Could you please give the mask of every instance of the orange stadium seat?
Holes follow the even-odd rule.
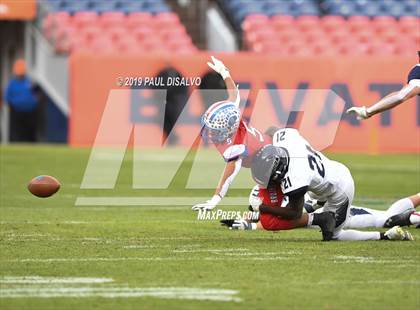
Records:
[[[122,12],[103,12],[101,15],[91,11],[79,11],[71,15],[67,12],[56,12],[48,14],[43,23],[43,30],[48,39],[50,39],[55,46],[56,51],[62,53],[85,50],[102,51],[138,51],[147,49],[157,51],[169,50],[172,52],[180,52],[185,53],[197,50],[192,41],[185,28],[181,23],[177,15],[169,12],[165,12],[154,15],[147,12],[132,12],[126,15]]]
[[[150,13],[144,12],[136,12],[128,15],[124,20],[125,25],[129,28],[132,29],[137,27],[141,27],[150,25],[153,21],[153,17]]]
[[[249,15],[242,25],[242,28],[244,31],[248,31],[252,29],[262,28],[267,26],[270,22],[270,21],[267,15],[251,14],[253,15]]]
[[[56,28],[63,24],[66,24],[70,22],[71,17],[69,13],[67,12],[55,12],[57,13],[52,13],[47,15],[47,16],[43,21],[42,27],[44,33],[48,39],[53,39],[53,38]]]
[[[330,55],[335,54],[358,55],[405,55],[410,53],[404,50],[418,50],[420,45],[420,18],[408,16],[397,19],[391,16],[379,16],[372,18],[365,16],[351,16],[347,19],[341,16],[326,16],[320,18],[316,16],[303,16],[295,17],[291,16],[275,15],[270,18],[263,15],[252,15],[251,19],[246,18],[243,24],[243,31],[244,44],[250,51],[263,52],[268,49],[272,52],[277,51],[283,56],[285,50],[290,54],[308,55],[311,51],[314,55]],[[306,49],[301,52],[302,41],[306,45]],[[268,43],[274,40],[282,44]]]
[[[328,37],[328,35],[321,29],[323,28],[312,28],[312,29],[305,32],[304,35],[305,40],[309,43],[316,43],[322,41],[329,40]]]
[[[294,27],[295,21],[294,17],[290,16],[288,16],[276,15],[271,18],[271,23],[275,29],[279,30],[286,29]]]
[[[74,14],[72,18],[72,23],[77,27],[83,27],[95,25],[98,21],[98,14],[95,12],[78,12]]]
[[[119,38],[118,42],[116,43],[119,50],[124,51],[140,51],[145,48],[143,47],[141,43],[131,36],[127,36]]]
[[[365,16],[350,16],[347,21],[349,29],[352,32],[358,32],[367,28],[370,27],[370,21],[369,17]]]
[[[105,36],[101,36],[96,38],[91,42],[89,44],[90,50],[96,52],[104,52],[111,51],[115,49],[115,43],[111,41],[112,40]]]
[[[368,54],[376,55],[377,56],[394,54],[395,52],[395,48],[393,45],[389,44],[385,44],[380,42],[375,42],[377,43],[371,43],[368,52]]]
[[[152,36],[153,34],[153,32],[151,28],[149,27],[140,27],[142,28],[137,28],[132,30],[132,34],[135,39],[139,41],[143,41],[147,38]]]
[[[102,29],[100,27],[93,25],[91,25],[91,26],[80,29],[80,32],[86,40],[86,42],[90,42],[94,40],[96,38],[102,35],[103,33]]]
[[[320,26],[327,32],[333,31],[337,29],[346,27],[347,25],[346,20],[341,16],[334,16],[330,15],[332,16],[326,16],[320,19]]]
[[[99,21],[102,27],[107,28],[107,27],[118,26],[122,25],[124,22],[126,17],[125,17],[124,13],[120,12],[105,12],[100,15]]]
[[[412,28],[419,29],[420,27],[420,18],[418,18],[414,16],[404,16],[399,19],[399,24],[402,30],[407,30]]]
[[[379,16],[372,19],[373,26],[378,33],[386,31],[390,29],[394,29],[394,28],[398,27],[398,23],[396,19],[390,16]]]
[[[296,26],[302,31],[309,31],[315,28],[319,28],[320,24],[320,21],[318,17],[316,16],[300,16],[296,18]]]
[[[178,24],[180,24],[180,21],[177,15],[173,13],[168,13],[170,12],[166,13],[161,13],[157,15],[156,16],[153,21],[157,27],[166,27]]]

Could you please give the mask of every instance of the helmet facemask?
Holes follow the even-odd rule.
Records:
[[[274,167],[269,183],[270,184],[274,182],[280,184],[280,183],[284,177],[287,172],[288,168],[288,157],[282,157],[276,156],[275,160]]]
[[[272,145],[267,145],[260,149],[254,157],[252,162],[251,171],[253,179],[262,187],[267,188],[271,184],[280,184],[282,180],[286,174],[288,170],[289,162],[289,157],[288,153],[286,149],[280,147],[276,147]]]

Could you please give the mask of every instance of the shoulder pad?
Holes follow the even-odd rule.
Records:
[[[231,146],[230,146],[224,151],[223,156],[226,161],[233,160],[231,159],[236,158],[246,153],[246,148],[244,144],[236,144]]]

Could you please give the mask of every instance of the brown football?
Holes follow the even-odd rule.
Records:
[[[28,190],[34,195],[38,197],[43,197],[43,198],[52,196],[54,194],[59,190],[61,185],[59,181],[55,178],[51,176],[45,175],[41,175],[34,178],[29,182],[28,186]]]

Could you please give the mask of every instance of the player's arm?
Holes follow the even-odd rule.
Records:
[[[214,194],[212,198],[204,203],[194,205],[191,209],[196,211],[200,210],[210,210],[214,208],[222,199],[226,194],[231,184],[236,176],[239,172],[242,166],[242,161],[241,157],[236,159],[228,162]]]
[[[305,186],[287,194],[289,198],[289,202],[286,207],[274,208],[267,206],[263,204],[258,208],[261,213],[268,213],[282,218],[288,220],[292,220],[301,218],[305,199],[304,200],[304,196],[307,190],[307,186]]]
[[[224,81],[228,92],[228,99],[226,100],[233,102],[238,106],[239,106],[240,97],[239,95],[239,91],[234,81],[230,75],[229,71],[222,61],[219,60],[213,56],[211,56],[212,62],[208,62],[209,67],[213,69],[215,71],[220,74]]]
[[[398,105],[406,101],[415,96],[420,94],[420,83],[410,83],[405,86],[398,92],[394,92],[386,96],[373,105],[369,107],[353,107],[347,110],[347,113],[351,114],[355,114],[359,120],[366,119],[374,115],[393,108]]]
[[[237,160],[229,161],[226,165],[223,174],[216,189],[215,194],[216,195],[218,195],[223,198],[226,194],[228,190],[229,187],[238,173],[242,165],[242,160],[240,159],[235,159]]]

